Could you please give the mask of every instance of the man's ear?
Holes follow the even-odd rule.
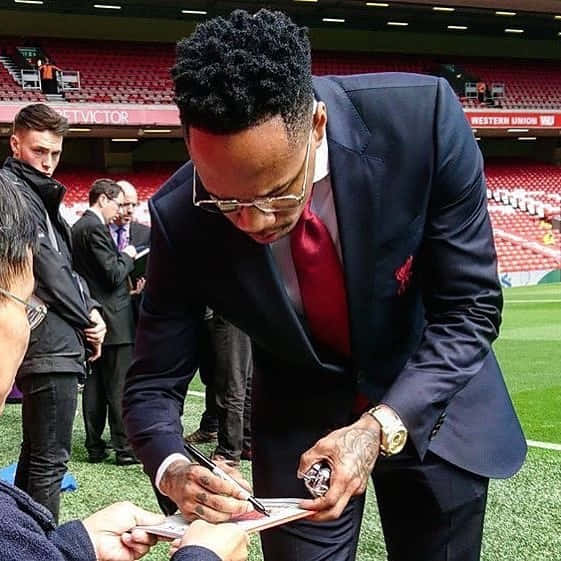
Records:
[[[19,158],[20,144],[20,140],[16,134],[12,134],[10,138],[10,147],[14,158]]]
[[[313,116],[313,139],[316,145],[316,149],[319,146],[324,137],[326,133],[327,115],[327,109],[325,103],[320,100],[317,104],[316,110]]]

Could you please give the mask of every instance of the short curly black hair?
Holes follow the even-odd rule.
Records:
[[[198,25],[191,36],[180,41],[176,48],[177,61],[171,72],[175,83],[175,101],[179,109],[181,120],[187,132],[191,126],[217,134],[234,133],[260,124],[279,114],[285,123],[289,140],[299,139],[308,128],[312,113],[313,96],[310,46],[307,29],[298,26],[281,12],[262,9],[254,14],[235,9],[228,18],[218,17]]]

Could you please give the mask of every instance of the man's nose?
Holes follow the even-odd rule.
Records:
[[[252,206],[248,207],[243,207],[235,214],[234,223],[240,230],[250,234],[257,233],[270,227],[274,224],[276,219],[274,213],[266,213],[261,211],[255,207]]]
[[[43,160],[43,165],[44,169],[48,171],[48,170],[52,169],[54,162],[54,160],[52,156],[48,155],[46,155]]]

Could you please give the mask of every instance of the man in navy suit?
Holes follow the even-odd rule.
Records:
[[[313,517],[262,534],[263,555],[269,561],[347,561],[355,558],[367,482],[373,478],[389,560],[396,561],[471,561],[479,558],[489,477],[509,477],[521,467],[527,447],[491,347],[498,333],[502,305],[481,155],[455,95],[444,80],[419,75],[383,74],[311,79],[308,35],[281,13],[263,10],[253,15],[240,11],[200,24],[191,37],[179,43],[173,78],[190,159],[151,200],[152,258],[137,338],[136,357],[125,386],[124,411],[127,430],[166,511],[179,507],[187,517],[219,521],[247,508],[231,486],[184,459],[180,419],[185,393],[197,366],[198,344],[206,304],[251,336],[254,351],[253,474],[257,497],[300,496]],[[329,489],[323,497],[311,499],[301,478],[318,461],[332,469]]]

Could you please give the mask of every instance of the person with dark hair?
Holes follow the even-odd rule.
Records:
[[[396,561],[479,560],[489,477],[511,476],[523,463],[527,446],[491,346],[500,326],[502,300],[486,197],[482,158],[458,100],[446,81],[437,77],[392,73],[312,78],[308,34],[281,13],[262,10],[254,14],[240,11],[199,24],[191,36],[178,44],[173,79],[190,161],[177,171],[151,200],[152,255],[137,333],[136,355],[125,386],[124,411],[129,437],[153,482],[164,511],[181,510],[189,519],[226,520],[244,508],[243,502],[228,494],[222,481],[184,458],[180,419],[185,392],[196,369],[203,316],[206,304],[252,337],[254,365],[252,426],[254,486],[257,497],[302,497],[302,506],[315,512],[309,518],[261,533],[264,556],[267,561],[347,561],[355,559],[367,484],[372,477],[389,559]],[[330,476],[323,496],[311,499],[303,476],[319,471]]]
[[[99,304],[90,297],[87,285],[72,268],[70,229],[59,211],[66,189],[52,177],[62,153],[63,137],[68,128],[67,120],[45,104],[32,104],[21,109],[15,117],[10,144],[13,155],[4,162],[3,173],[16,185],[29,206],[38,226],[39,234],[39,249],[33,265],[36,282],[35,295],[45,302],[48,312],[45,321],[32,333],[30,343],[18,374],[18,385],[23,393],[22,408],[23,441],[15,479],[15,484],[49,509],[57,521],[60,501],[60,485],[66,470],[71,448],[73,422],[77,404],[78,382],[85,374],[85,351],[88,346],[91,362],[99,357],[106,328],[98,310]]]
[[[0,480],[0,511],[3,517],[0,532],[0,549],[3,561],[113,561],[117,559],[138,559],[146,553],[157,540],[134,526],[157,524],[163,522],[163,516],[146,511],[128,502],[114,504],[97,512],[81,521],[71,521],[57,528],[51,514],[20,490]],[[16,372],[24,357],[31,332],[45,320],[47,309],[44,303],[34,296],[33,254],[37,249],[37,222],[21,194],[4,172],[0,172],[0,415],[3,411],[5,400],[14,382]],[[188,528],[172,560],[177,561],[243,561],[247,555],[247,537],[241,529],[230,524],[214,526],[198,520]]]
[[[119,251],[112,239],[108,227],[123,210],[124,196],[121,188],[114,180],[103,178],[93,182],[89,192],[89,208],[72,228],[74,267],[87,281],[93,297],[101,303],[104,317],[107,323],[107,332],[100,359],[94,364],[85,382],[82,400],[88,458],[90,463],[98,463],[107,458],[106,444],[102,437],[108,418],[112,445],[115,450],[117,465],[130,465],[138,462],[127,442],[122,417],[121,400],[125,374],[131,363],[134,338],[134,320],[128,278],[134,267],[136,249],[130,244]]]

